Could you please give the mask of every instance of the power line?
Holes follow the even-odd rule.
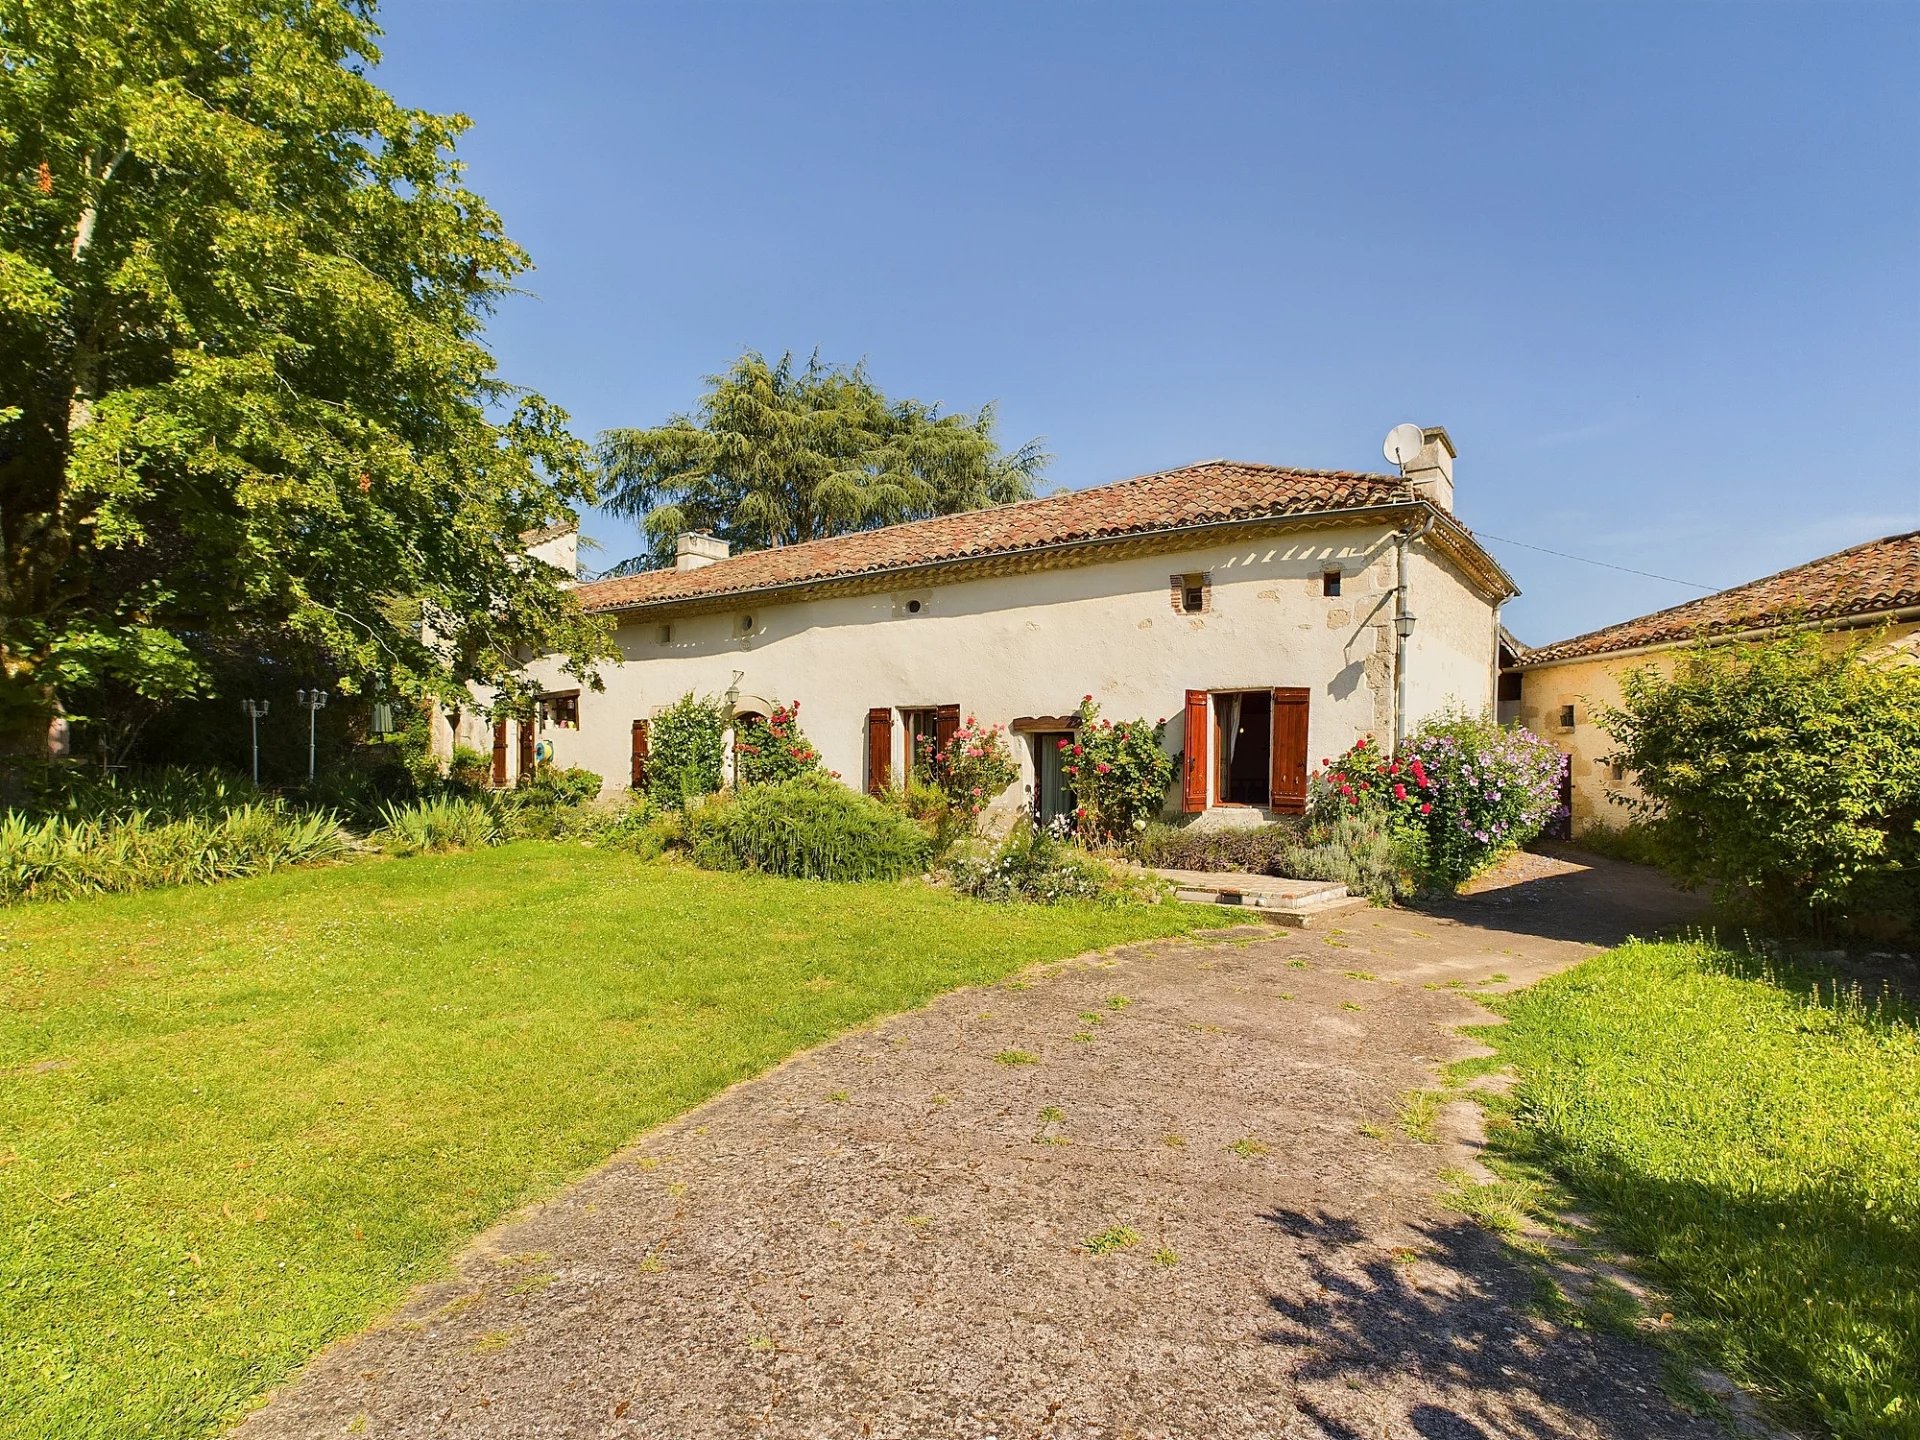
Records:
[[[1597,560],[1528,543],[1492,535],[1484,531],[1476,531],[1480,538],[1528,549],[1578,562],[1697,589],[1711,594],[1719,588],[1688,580],[1680,579]]]

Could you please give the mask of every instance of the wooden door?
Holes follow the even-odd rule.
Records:
[[[890,788],[891,763],[893,743],[892,732],[892,712],[890,708],[876,707],[868,712],[866,725],[867,737],[867,789],[869,794],[880,795]]]
[[[502,719],[494,721],[492,748],[492,785],[496,788],[505,788],[508,783],[508,755],[507,720]]]
[[[631,757],[631,771],[630,786],[636,791],[645,791],[647,782],[647,763],[649,752],[649,720],[637,719],[632,722]]]
[[[1304,814],[1307,799],[1309,690],[1297,687],[1280,687],[1272,692],[1270,807],[1278,813]]]
[[[1185,738],[1185,752],[1182,782],[1182,810],[1186,813],[1200,813],[1207,806],[1210,718],[1209,692],[1202,690],[1187,690],[1185,698],[1184,722]]]
[[[518,783],[524,784],[531,781],[535,768],[535,727],[533,722],[529,719],[517,722],[518,732]]]
[[[936,727],[935,742],[937,751],[944,754],[959,729],[960,723],[960,707],[956,704],[937,706],[936,711]]]

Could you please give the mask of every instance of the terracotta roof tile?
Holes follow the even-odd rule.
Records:
[[[1920,605],[1920,530],[1869,541],[1763,578],[1642,617],[1524,652],[1519,663],[1526,666],[1690,640],[1703,636],[1763,629],[1786,623],[1831,621]]]
[[[1401,478],[1360,472],[1303,470],[1217,460],[1021,503],[940,517],[769,550],[753,551],[691,571],[659,570],[583,584],[576,591],[588,611],[607,612],[749,592],[780,586],[1017,553],[1069,542],[1142,535],[1204,523],[1412,503],[1413,493]]]

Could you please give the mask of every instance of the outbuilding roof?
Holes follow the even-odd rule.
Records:
[[[1018,555],[1070,544],[1149,536],[1203,525],[1374,509],[1405,508],[1423,504],[1401,477],[1345,471],[1309,470],[1215,460],[1014,504],[948,515],[768,550],[752,551],[692,570],[662,569],[580,585],[577,594],[587,611],[602,613],[665,605]],[[1511,581],[1450,517],[1446,527],[1464,540],[1494,578],[1512,594]]]
[[[1920,606],[1920,534],[1920,530],[1879,538],[1702,598],[1549,645],[1528,649],[1518,658],[1519,669],[1579,658],[1684,642],[1710,636],[1768,629],[1795,623],[1830,624]]]

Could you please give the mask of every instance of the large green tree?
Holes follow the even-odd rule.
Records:
[[[697,529],[728,539],[736,549],[763,548],[1029,498],[1048,458],[1034,439],[1006,452],[994,440],[994,409],[942,414],[937,405],[887,398],[861,366],[832,366],[814,356],[801,366],[787,353],[773,363],[749,351],[722,374],[711,376],[695,413],[675,415],[656,428],[608,430],[600,438],[598,452],[608,489],[607,509],[641,522],[649,552],[614,568],[627,571],[670,561],[676,534]]]
[[[469,678],[512,685],[523,650],[560,651],[583,674],[606,647],[554,568],[527,562],[515,538],[592,500],[590,457],[552,404],[501,381],[481,335],[487,311],[529,262],[482,199],[465,186],[452,148],[466,121],[402,107],[370,80],[378,29],[359,0],[0,0],[0,748],[31,749],[57,706],[112,686],[155,699],[206,692],[209,654],[239,645],[323,655],[348,690],[375,681],[456,701]]]

